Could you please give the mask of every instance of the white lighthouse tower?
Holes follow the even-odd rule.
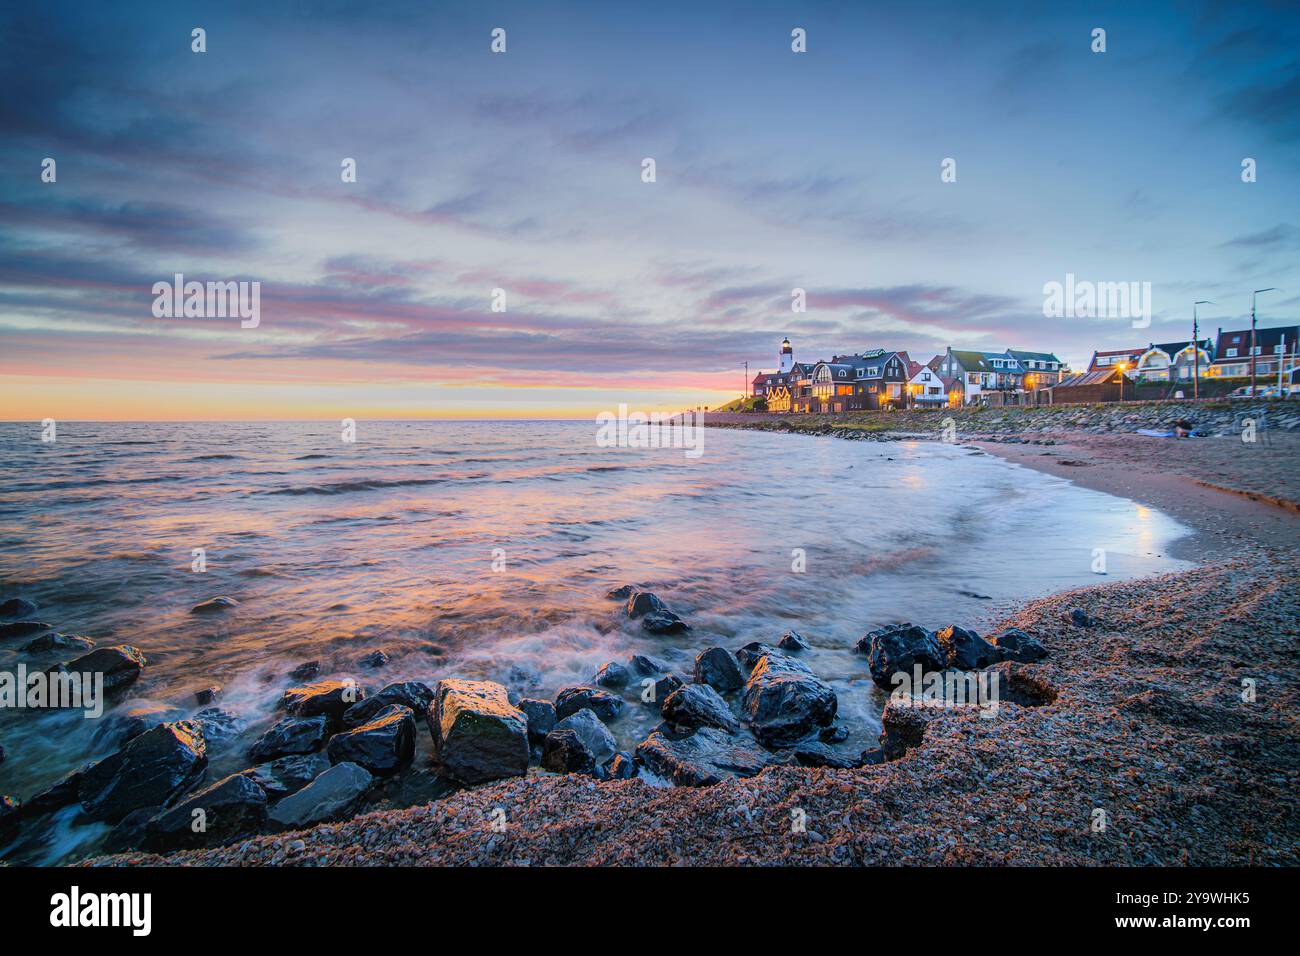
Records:
[[[791,344],[787,336],[783,341],[781,346],[779,366],[779,372],[783,374],[791,371],[793,367],[793,353]]]

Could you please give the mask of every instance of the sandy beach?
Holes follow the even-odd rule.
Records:
[[[367,814],[343,823],[246,840],[226,847],[161,856],[137,853],[100,858],[91,865],[744,865],[767,864],[1295,865],[1300,859],[1297,771],[1300,743],[1293,718],[1300,693],[1295,656],[1300,514],[1268,499],[1273,475],[1296,470],[1298,443],[1288,435],[1255,458],[1216,438],[1185,442],[1078,434],[1055,434],[1048,445],[986,440],[974,444],[989,453],[1166,511],[1196,531],[1180,544],[1180,554],[1202,564],[1194,570],[1126,583],[1084,588],[1029,603],[1001,623],[1039,639],[1051,655],[1039,664],[1014,666],[1021,679],[1049,688],[1054,700],[1034,707],[1004,702],[992,721],[967,708],[925,712],[923,736],[898,760],[852,770],[771,767],[756,776],[702,788],[656,788],[638,779],[604,782],[531,770],[526,777],[461,791],[427,806]],[[1077,608],[1093,622],[1084,628],[1068,620]]]

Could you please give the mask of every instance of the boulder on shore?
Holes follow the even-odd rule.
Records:
[[[416,726],[412,709],[399,704],[393,704],[363,725],[331,737],[326,748],[330,761],[336,764],[349,762],[357,764],[377,776],[391,776],[409,765],[413,761]]]
[[[540,744],[555,726],[557,722],[557,716],[554,704],[549,701],[535,698],[521,698],[517,704],[518,709],[524,713],[527,720],[529,742],[535,744]]]
[[[650,771],[680,786],[709,786],[729,778],[754,776],[771,761],[771,756],[750,741],[711,727],[704,727],[685,737],[679,737],[656,730],[636,748],[636,755]]]
[[[276,800],[297,792],[310,783],[331,766],[329,758],[323,753],[286,756],[242,771],[243,775],[248,777],[265,792],[269,800]]]
[[[765,746],[780,747],[792,745],[821,727],[832,723],[838,708],[837,696],[829,685],[817,678],[806,665],[789,657],[764,655],[756,664],[745,687],[742,699],[743,710],[749,719],[754,736]]]
[[[20,648],[23,652],[34,653],[41,653],[56,650],[62,650],[86,652],[94,648],[96,641],[83,636],[66,634],[52,631],[48,631],[37,637]]]
[[[540,765],[551,772],[564,774],[571,773],[594,774],[597,764],[595,757],[575,730],[557,727],[546,736]]]
[[[246,775],[233,774],[191,796],[155,817],[147,825],[144,840],[146,848],[158,852],[219,846],[241,837],[259,832],[267,822],[267,795],[257,783]]]
[[[748,643],[737,650],[735,654],[745,673],[752,672],[753,667],[757,664],[758,660],[764,656],[784,656],[785,652],[777,647],[760,642],[755,641]]]
[[[209,614],[220,613],[238,606],[240,602],[227,596],[217,596],[199,603],[192,607],[190,613],[195,614]]]
[[[857,651],[868,656],[868,663],[873,681],[880,687],[893,689],[892,675],[903,673],[911,677],[917,664],[921,665],[922,673],[945,670],[948,656],[930,631],[915,624],[899,624],[873,630],[860,639],[855,647]]]
[[[992,638],[992,643],[998,650],[1002,659],[1023,663],[1031,663],[1047,658],[1048,652],[1042,644],[1022,630],[1015,628],[1010,628]]]
[[[365,698],[365,691],[353,680],[324,680],[290,688],[285,691],[277,707],[299,717],[327,716],[334,720],[340,720],[348,709]]]
[[[668,672],[668,665],[656,658],[646,655],[637,654],[628,658],[627,666],[631,674],[642,677],[652,676]]]
[[[792,630],[785,633],[778,643],[778,647],[782,650],[789,652],[797,652],[807,650],[810,646],[802,636]]]
[[[8,622],[0,622],[0,639],[27,636],[51,629],[51,625],[43,622],[31,620],[23,620]]]
[[[732,735],[740,730],[740,723],[731,713],[722,697],[709,684],[695,683],[685,685],[677,689],[663,701],[661,713],[665,721],[683,731],[707,726],[723,730]]]
[[[434,688],[435,697],[427,712],[427,721],[432,736],[435,755],[450,775],[463,783],[472,784],[526,774],[529,759],[528,722],[524,713],[510,704],[506,688],[494,682],[444,678]]]
[[[735,657],[728,649],[714,646],[705,650],[696,657],[694,668],[694,679],[696,683],[709,685],[718,691],[725,693],[739,689],[745,684],[745,678]]]
[[[130,645],[117,645],[96,649],[63,665],[56,669],[68,673],[103,673],[103,691],[113,692],[133,682],[139,677],[147,663],[146,657],[136,648]]]
[[[329,718],[323,715],[312,717],[286,717],[265,732],[249,749],[248,756],[255,763],[262,763],[286,756],[307,754],[322,750],[329,736],[330,726]]]
[[[1001,658],[996,647],[975,632],[953,624],[935,632],[935,639],[946,655],[946,664],[948,668],[960,670],[979,670],[998,662]]]
[[[627,616],[632,619],[641,619],[643,629],[654,634],[669,634],[691,629],[676,613],[671,610],[652,592],[633,591],[628,598],[626,608]]]
[[[582,709],[591,709],[602,721],[611,722],[621,714],[625,703],[622,697],[603,690],[587,687],[570,687],[561,690],[557,695],[555,703],[557,717],[562,719]]]
[[[554,729],[574,731],[592,753],[596,763],[603,764],[617,751],[617,744],[613,736],[594,712],[588,709],[583,709],[557,722]]]
[[[626,613],[629,618],[636,619],[648,614],[660,613],[668,610],[667,606],[653,593],[633,590],[629,592],[626,607]]]
[[[345,727],[358,727],[393,705],[399,705],[409,708],[414,714],[423,715],[433,699],[433,690],[428,684],[418,681],[390,683],[377,693],[358,702],[343,713],[342,722]]]
[[[183,720],[159,725],[132,740],[122,750],[81,771],[78,779],[77,796],[84,810],[92,819],[116,823],[131,811],[142,807],[165,805],[197,780],[207,766],[206,742],[199,725],[193,721]]]
[[[0,617],[11,618],[25,618],[35,613],[38,609],[35,603],[25,599],[16,597],[7,599],[0,603]]]
[[[616,690],[620,690],[626,686],[631,679],[631,675],[625,666],[615,661],[610,661],[603,664],[593,677],[593,683]]]
[[[275,829],[294,830],[349,818],[357,812],[374,781],[373,775],[355,763],[339,763],[327,770],[306,786],[272,806],[268,813],[269,824]]]

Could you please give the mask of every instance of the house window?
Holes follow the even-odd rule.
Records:
[[[1232,358],[1233,357],[1237,357],[1239,351],[1235,348],[1228,348],[1225,353],[1226,357]]]

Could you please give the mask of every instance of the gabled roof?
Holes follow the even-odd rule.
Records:
[[[985,352],[981,353],[991,369],[1001,371],[1019,372],[1023,373],[1024,369],[1014,357],[1005,352]],[[1003,365],[1001,366],[994,364],[995,361],[1007,362],[1011,363],[1010,366]]]
[[[1011,356],[1019,361],[1036,361],[1055,362],[1059,364],[1063,364],[1059,358],[1053,353],[1035,352],[1011,349],[1007,349],[1007,353]]]
[[[1151,345],[1148,349],[1139,350],[1144,353],[1153,349],[1158,349],[1164,352],[1172,358],[1179,352],[1186,348],[1191,344],[1191,340],[1186,340],[1179,342],[1156,344]],[[1201,348],[1209,352],[1213,345],[1212,339],[1207,338],[1201,341]]]
[[[1116,375],[1120,374],[1117,366],[1088,372],[1074,377],[1068,378],[1053,387],[1058,388],[1063,388],[1102,384],[1107,382]]]
[[[951,354],[966,372],[979,371],[989,371],[990,367],[986,363],[982,352],[959,350],[954,349]]]
[[[1255,344],[1260,348],[1262,354],[1273,354],[1274,347],[1280,344],[1285,335],[1286,349],[1289,355],[1300,335],[1300,325],[1288,327],[1274,327],[1256,330]],[[1229,348],[1237,348],[1239,357],[1248,357],[1250,345],[1250,329],[1226,332],[1220,330],[1215,355],[1221,359]]]

